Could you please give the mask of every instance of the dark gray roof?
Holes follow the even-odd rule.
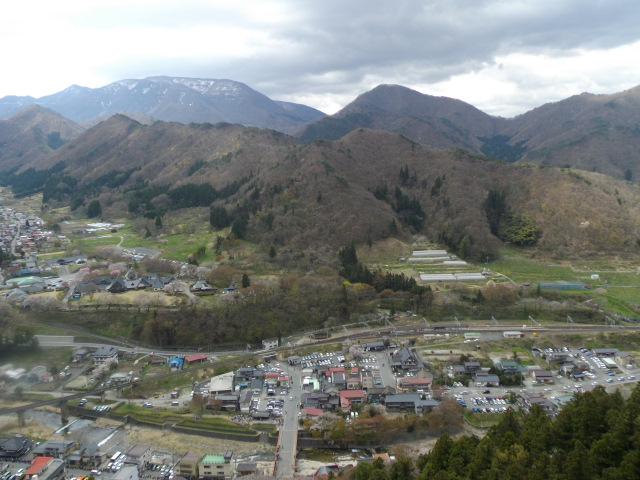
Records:
[[[117,355],[118,350],[114,347],[108,346],[100,346],[93,354],[94,357],[104,357],[102,356],[111,357]]]
[[[421,395],[417,393],[404,393],[400,394],[387,395],[385,398],[385,402],[400,402],[404,403],[411,402],[417,402],[421,400]]]

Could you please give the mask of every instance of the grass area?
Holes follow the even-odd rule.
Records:
[[[464,411],[464,416],[473,426],[480,427],[489,427],[498,424],[501,419],[503,418],[504,414],[496,413],[480,414],[476,414],[468,411]]]
[[[273,424],[254,423],[252,426],[253,429],[260,432],[266,432],[271,434],[276,432],[276,426]]]
[[[119,415],[127,415],[139,421],[156,424],[174,424],[181,427],[207,431],[211,431],[244,435],[253,435],[257,432],[250,428],[236,424],[225,418],[219,417],[213,417],[204,415],[200,420],[195,420],[191,413],[185,414],[178,414],[173,411],[169,411],[156,408],[150,409],[134,404],[122,404],[112,410],[112,413]]]
[[[12,397],[14,400],[34,402],[47,401],[55,398],[53,395],[45,393],[22,393],[21,395],[13,394]]]

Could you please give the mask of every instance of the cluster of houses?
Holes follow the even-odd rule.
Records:
[[[618,369],[621,367],[630,368],[636,366],[636,359],[634,355],[628,352],[620,351],[616,348],[595,348],[588,352],[583,354],[557,349],[545,352],[538,350],[534,350],[533,353],[540,356],[544,355],[549,364],[556,367],[561,375],[577,380],[581,380],[588,376],[591,368],[589,362],[585,359],[585,355],[590,356],[595,359],[606,369],[610,371]],[[548,378],[535,377],[539,383],[553,383],[553,377]]]
[[[0,367],[0,379],[5,382],[10,382],[25,381],[30,384],[34,384],[42,382],[50,382],[54,380],[53,377],[46,367],[42,366],[36,366],[29,370],[19,367],[14,367],[13,364],[6,364],[1,366]]]
[[[43,230],[44,222],[42,219],[34,215],[28,215],[12,208],[2,207],[0,210],[0,249],[5,253],[10,253],[14,244],[16,251],[22,251],[25,255],[31,253],[36,253],[39,245],[42,248],[46,248],[59,237],[51,232]]]
[[[429,390],[433,381],[433,376],[423,370],[423,365],[408,347],[390,353],[389,358],[395,369],[412,373],[408,376],[399,377],[396,386],[383,386],[379,378],[378,371],[364,362],[359,366],[350,364],[344,365],[338,359],[345,360],[341,354],[324,354],[328,362],[318,362],[316,366],[302,369],[304,394],[300,398],[301,417],[316,417],[326,411],[339,410],[350,412],[353,406],[362,403],[382,403],[390,410],[420,413],[425,410],[437,406],[438,402],[426,397],[425,393]],[[210,382],[194,386],[194,391],[209,398],[208,404],[218,409],[250,413],[255,420],[266,420],[272,417],[278,409],[270,409],[270,402],[263,403],[267,408],[260,409],[256,397],[264,396],[268,397],[286,393],[290,386],[291,378],[282,370],[261,365],[256,367],[249,366],[212,378]],[[297,355],[287,358],[289,364],[310,364]]]
[[[161,292],[165,290],[165,287],[175,280],[175,276],[163,277],[154,273],[141,276],[117,276],[114,278],[107,276],[100,276],[85,282],[78,282],[74,288],[72,295],[72,299],[79,299],[84,295],[104,291],[114,294],[122,293],[130,291],[137,291],[144,290]],[[203,280],[198,280],[190,285],[189,289],[193,292],[201,292],[214,291],[213,287]]]
[[[99,476],[101,471],[108,471],[108,465],[112,465],[113,458],[101,447],[97,443],[89,442],[84,443],[73,440],[49,440],[36,444],[21,436],[17,435],[9,438],[0,438],[0,457],[12,460],[23,459],[28,453],[32,460],[30,466],[25,470],[24,475],[27,480],[55,479],[61,476],[66,468],[72,468],[90,470],[94,476]],[[121,455],[122,467],[118,469],[112,478],[116,480],[138,480],[143,472],[151,467],[153,450],[149,445],[137,444]]]

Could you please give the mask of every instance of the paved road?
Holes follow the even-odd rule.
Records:
[[[286,368],[291,376],[291,389],[288,397],[285,398],[285,403],[283,411],[283,422],[280,427],[280,438],[278,450],[278,455],[276,463],[276,478],[292,478],[295,470],[295,464],[297,444],[299,403],[302,392],[302,385],[301,374],[299,368],[293,367]]]

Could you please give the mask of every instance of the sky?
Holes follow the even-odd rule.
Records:
[[[585,92],[608,95],[640,85],[640,1],[632,0],[220,0],[25,0],[2,3],[0,14],[3,20],[0,29],[0,98],[9,95],[45,96],[75,85],[97,88],[119,80],[160,75],[179,77],[226,79],[240,81],[273,99],[306,104],[331,115],[378,84],[399,84],[426,94],[460,99],[490,114],[511,118],[541,105]]]

